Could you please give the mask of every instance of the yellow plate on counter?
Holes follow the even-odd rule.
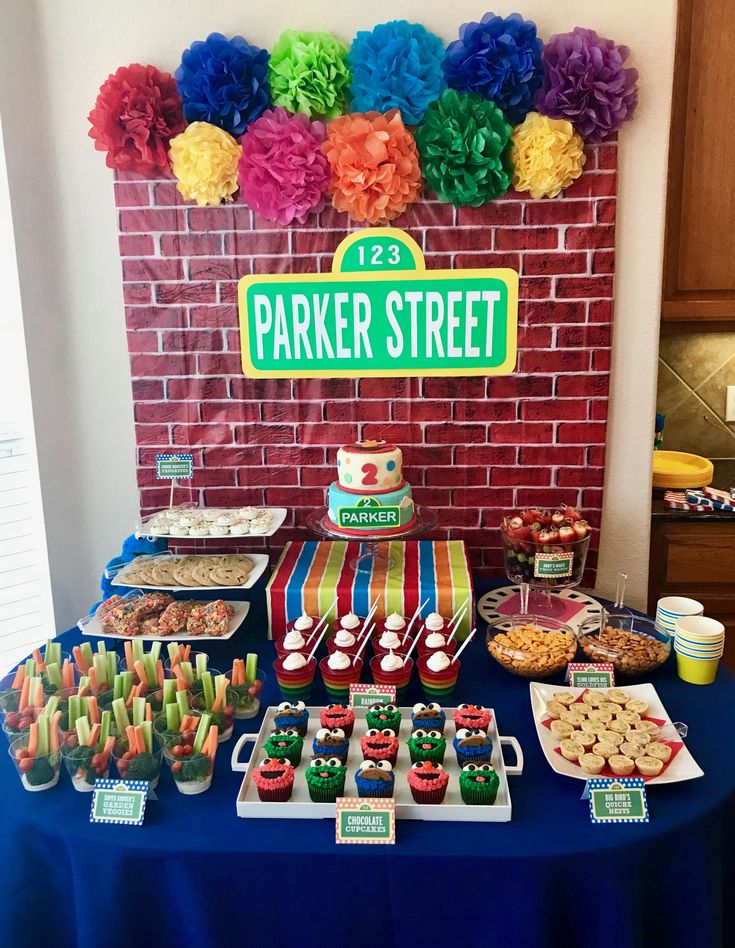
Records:
[[[710,460],[700,456],[683,452],[659,450],[653,452],[653,488],[681,489],[705,487],[712,482],[714,475],[714,469]]]

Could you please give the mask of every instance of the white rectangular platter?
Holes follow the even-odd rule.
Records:
[[[221,636],[215,636],[180,634],[166,636],[149,634],[142,634],[134,636],[104,632],[102,631],[100,620],[96,615],[88,616],[78,621],[77,625],[84,635],[117,639],[149,641],[210,641],[215,642],[230,639],[238,630],[249,613],[251,603],[244,601],[222,600],[234,610],[227,632]],[[201,600],[203,604],[207,600]]]
[[[397,818],[433,821],[508,822],[511,818],[511,800],[507,776],[521,774],[523,767],[523,753],[515,737],[499,736],[494,710],[487,736],[493,741],[492,764],[499,777],[499,787],[494,805],[467,805],[462,802],[459,787],[459,767],[452,745],[454,734],[452,710],[445,708],[447,719],[445,730],[447,749],[443,765],[449,775],[449,783],[444,801],[440,804],[417,804],[413,799],[406,778],[411,762],[406,742],[410,733],[411,708],[401,707],[402,721],[399,736],[400,746],[396,765],[394,794]],[[232,769],[245,773],[236,802],[237,815],[246,818],[335,819],[335,803],[314,803],[310,799],[304,774],[312,754],[312,741],[319,727],[320,707],[309,707],[309,723],[301,763],[297,768],[292,796],[288,802],[261,802],[250,775],[266,755],[263,749],[264,742],[275,727],[274,718],[277,708],[268,707],[259,734],[243,734],[232,751]],[[354,775],[363,758],[360,748],[360,739],[366,731],[366,708],[358,708],[347,760],[347,774],[343,796],[358,797]],[[502,753],[502,745],[511,745],[517,754],[514,766],[505,765]],[[239,762],[240,751],[247,742],[254,745],[248,763]]]
[[[239,586],[192,586],[170,585],[135,585],[125,582],[125,577],[128,567],[123,567],[111,581],[111,585],[117,587],[134,588],[149,591],[202,592],[229,591],[251,588],[262,575],[269,563],[269,554],[249,553],[246,555],[252,560],[254,564],[246,582]],[[151,560],[158,562],[164,562],[168,559],[175,559],[180,558],[169,554],[158,554],[154,556],[145,556],[137,557],[132,563],[139,564]],[[185,554],[189,556],[205,556],[218,554]]]
[[[555,750],[559,743],[548,728],[541,723],[546,717],[546,703],[553,698],[554,692],[566,691],[579,695],[586,689],[546,684],[532,681],[530,685],[530,694],[532,710],[537,733],[542,749],[551,768],[556,772],[563,775],[586,781],[589,777],[577,765],[558,754]],[[694,759],[685,744],[661,774],[646,781],[646,786],[682,782],[700,777],[705,774]],[[638,698],[647,702],[649,706],[648,716],[665,722],[662,728],[662,737],[671,740],[682,740],[675,728],[654,687],[650,684],[631,685],[619,686],[633,698]]]
[[[250,532],[243,534],[229,534],[214,536],[195,537],[174,535],[169,533],[150,532],[149,524],[155,514],[139,520],[136,527],[136,537],[166,537],[176,541],[200,541],[229,539],[238,542],[247,539],[273,536],[283,524],[288,512],[288,508],[272,507],[259,509],[266,509],[272,517],[270,528],[266,531],[261,533]],[[191,512],[196,512],[197,508],[191,508]]]

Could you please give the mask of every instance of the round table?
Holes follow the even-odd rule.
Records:
[[[220,746],[212,789],[198,797],[179,795],[167,770],[162,775],[156,799],[148,803],[144,827],[103,826],[89,823],[90,795],[75,792],[65,774],[54,790],[36,795],[24,791],[6,752],[0,763],[0,850],[4,856],[0,919],[0,944],[21,948],[49,945],[82,948],[186,945],[349,946],[374,948],[444,946],[459,938],[484,946],[626,946],[717,946],[733,939],[731,888],[735,847],[735,772],[732,747],[735,730],[735,679],[723,666],[713,686],[697,687],[679,681],[673,660],[651,677],[671,718],[688,724],[687,744],[706,776],[690,782],[649,788],[650,824],[593,826],[582,793],[584,783],[552,773],[543,756],[534,731],[527,680],[509,675],[490,659],[481,635],[466,650],[457,698],[495,707],[500,732],[517,736],[525,753],[524,775],[510,778],[513,817],[510,823],[445,823],[399,820],[395,846],[336,846],[334,821],[247,820],[236,817],[235,802],[242,776],[229,770],[232,742]],[[273,646],[267,642],[262,586],[258,587],[247,627],[231,642],[211,644],[211,665],[224,670],[233,657],[258,650],[261,666],[270,667]],[[275,678],[270,673],[263,693],[264,705],[278,702]],[[235,735],[260,728],[261,717],[236,723]],[[80,640],[77,629],[60,636],[66,650]],[[327,700],[319,683],[309,703],[322,705]],[[414,683],[404,703],[423,698]],[[477,597],[492,585],[479,580]]]

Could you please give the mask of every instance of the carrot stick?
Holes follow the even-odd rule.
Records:
[[[20,665],[16,670],[11,687],[13,689],[21,689],[25,676],[25,665]]]
[[[134,728],[135,740],[135,744],[137,753],[141,753],[145,751],[145,742],[144,740],[142,726],[139,725]]]
[[[83,653],[80,646],[74,646],[72,650],[73,655],[76,663],[82,673],[83,674],[87,674],[88,667],[84,658]]]
[[[190,656],[191,648],[191,643],[184,646],[179,646],[183,648],[183,660],[188,662]]]
[[[93,691],[97,691],[96,671],[94,667],[90,667],[88,670],[88,675],[90,683],[90,687]]]
[[[45,669],[45,667],[41,653],[39,648],[35,648],[32,653],[33,657],[36,661],[38,670],[41,671]]]
[[[226,691],[228,684],[226,680],[224,680],[218,689],[211,710],[217,712],[221,709],[225,696]]]
[[[64,688],[73,687],[73,667],[68,659],[64,659],[61,676],[62,678],[62,684]]]
[[[146,682],[147,680],[145,668],[141,660],[134,662],[134,668],[139,678],[140,682]]]
[[[129,750],[135,752],[136,748],[135,728],[131,725],[126,727],[126,735],[128,742],[128,746]]]
[[[51,721],[49,738],[50,752],[53,755],[58,753],[59,749],[59,723],[62,716],[62,711],[58,710],[54,714]]]
[[[115,743],[115,737],[111,735],[107,737],[102,753],[106,763],[106,765],[108,761]]]
[[[211,726],[207,736],[207,743],[209,743],[211,748],[206,751],[207,755],[210,760],[210,772],[213,770],[217,748],[218,740],[218,726],[214,725]]]
[[[173,672],[175,668],[183,659],[181,652],[174,655],[170,662],[170,667]]]
[[[27,749],[30,757],[34,757],[36,753],[38,741],[38,725],[36,721],[30,724],[29,733],[29,740]]]
[[[126,667],[128,671],[132,671],[134,666],[132,647],[132,643],[129,641],[125,641],[124,646],[124,650],[126,663]]]
[[[92,724],[90,731],[90,736],[88,742],[88,746],[94,747],[98,744],[101,729],[101,725],[97,723]]]
[[[159,659],[156,664],[157,678],[159,686],[163,689],[164,675],[163,662]]]
[[[177,665],[172,667],[172,670],[178,682],[183,682],[185,688],[188,684],[181,668]],[[178,685],[177,686],[177,690],[182,690]]]
[[[21,689],[21,693],[19,701],[19,710],[22,711],[28,706],[30,683],[30,677],[26,677],[23,681]]]
[[[152,707],[150,704],[146,704],[146,720],[149,721],[153,721],[153,714]]]
[[[196,719],[191,715],[185,715],[182,719],[180,725],[180,732],[182,733],[188,730],[193,730],[193,723]]]
[[[100,723],[100,713],[96,697],[93,695],[89,695],[87,702],[87,713],[91,724]]]

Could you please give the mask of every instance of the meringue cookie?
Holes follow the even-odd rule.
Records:
[[[347,648],[352,646],[355,644],[356,640],[355,636],[349,631],[342,629],[337,632],[334,637],[334,644],[341,648]]]
[[[391,651],[382,657],[380,664],[381,670],[388,672],[401,670],[404,666],[404,659]]]
[[[329,656],[327,664],[331,669],[340,670],[348,668],[351,663],[350,657],[341,651],[337,650]]]
[[[305,641],[299,630],[293,629],[286,634],[283,643],[283,648],[289,651],[295,651],[305,647]]]
[[[425,645],[429,648],[436,649],[444,647],[446,641],[445,636],[438,632],[431,632],[425,639]]]
[[[340,624],[343,629],[351,630],[357,627],[360,623],[359,617],[351,612],[340,619]]]
[[[427,661],[427,667],[432,671],[437,673],[446,670],[451,663],[450,659],[445,652],[439,651],[432,654]]]
[[[396,633],[392,631],[384,631],[379,638],[379,646],[386,649],[397,649],[400,645],[400,639]]]
[[[297,670],[307,666],[307,661],[305,656],[300,653],[296,652],[285,657],[283,661],[283,666],[284,670]]]
[[[303,614],[295,620],[293,627],[295,630],[302,631],[310,629],[313,627],[313,620],[309,615]]]
[[[434,612],[429,614],[424,623],[425,628],[430,631],[439,631],[444,628],[445,623],[443,618],[439,613]]]
[[[385,619],[384,625],[387,630],[397,631],[406,627],[405,619],[400,615],[396,613],[393,613]]]

